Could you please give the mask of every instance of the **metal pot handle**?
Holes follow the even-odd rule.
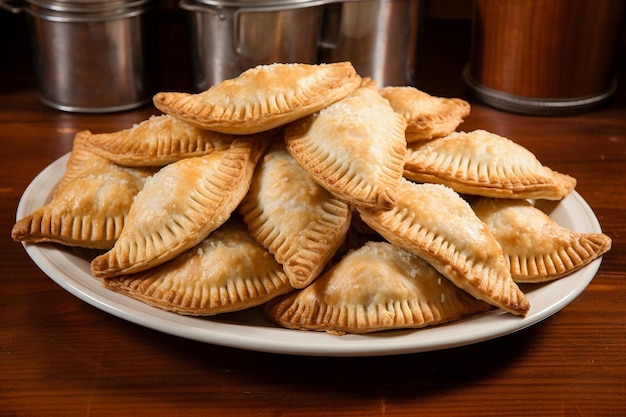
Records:
[[[334,3],[326,6],[324,10],[323,20],[324,22],[322,29],[321,37],[319,43],[319,47],[323,49],[337,49],[341,35],[341,27],[343,12],[343,3]]]
[[[182,0],[179,2],[179,6],[183,9],[188,11],[197,12],[208,12],[216,14],[218,17],[222,18],[223,15],[217,11],[217,8],[204,6],[200,6],[192,3],[188,0]]]
[[[247,49],[242,43],[240,36],[240,21],[243,15],[247,13],[272,12],[289,10],[319,6],[337,2],[341,0],[313,0],[301,3],[296,2],[291,3],[260,5],[252,7],[240,7],[232,11],[232,23],[233,45],[237,53],[244,54]],[[221,20],[227,20],[227,15],[220,6],[210,4],[196,5],[190,0],[180,0],[179,4],[182,9],[194,12],[206,12],[215,14]]]
[[[13,13],[20,13],[24,11],[25,10],[25,6],[20,2],[19,1],[19,5],[12,5],[13,2],[10,1],[0,0],[0,8],[3,9],[7,10]]]
[[[342,33],[342,26],[345,3],[355,3],[360,0],[331,0],[326,2],[323,19],[324,20],[321,37],[319,44],[320,49],[338,49]]]

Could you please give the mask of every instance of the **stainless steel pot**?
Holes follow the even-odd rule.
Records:
[[[321,62],[351,61],[360,75],[369,77],[376,81],[379,86],[396,85],[414,85],[415,81],[419,22],[421,13],[419,0],[349,0],[341,2],[334,2],[325,6],[324,28],[319,57]]]
[[[151,8],[151,0],[113,0],[109,1],[87,0],[28,0],[18,7],[11,3],[10,10],[27,13],[31,31],[37,87],[40,100],[46,105],[63,111],[93,113],[121,111],[137,107],[149,102],[154,92],[154,81],[153,52],[147,40],[148,12]],[[6,1],[1,4],[9,8]]]
[[[195,91],[202,91],[226,79],[234,78],[250,67],[277,62],[291,62],[316,63],[319,39],[322,27],[323,5],[327,0],[181,0],[179,6],[188,11],[188,26],[190,38],[193,84]]]

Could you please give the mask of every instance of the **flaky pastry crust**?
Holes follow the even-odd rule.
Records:
[[[450,188],[437,184],[416,184],[404,179],[399,189],[397,205],[392,210],[359,209],[361,217],[366,223],[390,242],[411,252],[424,259],[455,284],[472,295],[498,307],[517,315],[525,315],[530,308],[530,304],[523,293],[512,279],[502,248],[485,225],[475,214],[469,204]]]
[[[409,143],[422,140],[428,140],[445,136],[455,131],[457,128],[470,113],[471,106],[467,101],[457,98],[436,97],[410,86],[389,86],[380,89],[380,94],[389,101],[393,109],[400,114],[407,120],[406,139]]]
[[[278,298],[264,306],[264,311],[269,318],[285,328],[324,331],[335,334],[354,333],[366,333],[384,330],[408,328],[418,328],[446,322],[491,309],[488,304],[462,291],[416,255],[385,242],[369,242],[349,253],[311,285],[300,291]]]
[[[153,174],[152,170],[121,167],[87,150],[83,145],[83,139],[86,132],[81,132],[76,135],[73,148],[68,159],[66,171],[52,194],[51,201],[18,221],[14,224],[11,234],[14,240],[24,242],[55,242],[63,245],[97,249],[110,249],[121,234],[131,205],[135,196],[143,187],[147,178]]]
[[[387,101],[381,97],[375,87],[369,85],[360,88],[349,96],[324,109],[320,113],[295,122],[285,129],[285,140],[288,150],[313,179],[340,198],[356,206],[391,208],[395,203],[398,185],[402,177],[406,145],[404,134],[406,123],[402,117],[393,111]]]
[[[426,142],[417,142],[410,144],[404,167],[404,176],[417,182],[441,183],[448,186],[460,193],[499,198],[532,198],[552,200],[559,200],[566,196],[575,188],[576,182],[575,178],[555,171],[541,164],[532,152],[509,139],[483,130],[476,130],[471,132],[455,132],[445,137]]]
[[[234,79],[226,80],[198,94],[171,92],[157,93],[153,99],[154,105],[163,112],[177,117],[204,129],[233,134],[250,134],[272,129],[316,112],[352,93],[360,85],[361,79],[350,62],[314,65],[308,64],[280,64],[262,65],[249,69]]]
[[[85,144],[89,150],[118,164],[126,166],[163,166],[181,159],[205,155],[214,151],[228,148],[236,136],[201,129],[187,122],[168,115],[152,116],[152,117],[130,128],[116,132],[109,133],[91,134],[85,137]]]
[[[250,237],[244,225],[235,221],[229,221],[211,234],[197,245],[164,264],[142,272],[102,280],[106,287],[161,309],[187,315],[210,316],[221,313],[237,311],[260,305],[277,296],[288,292],[292,289],[281,267],[269,253]]]
[[[565,276],[585,266],[602,255],[610,249],[612,241],[609,237],[601,233],[579,233],[559,225],[546,214],[527,200],[494,199],[483,198],[472,202],[472,207],[480,219],[485,222],[503,249],[508,261],[513,279],[521,283],[548,282]]]
[[[92,274],[96,277],[105,278],[138,272],[160,265],[199,243],[228,219],[248,191],[255,166],[266,143],[252,140],[236,140],[230,149],[211,153],[202,157],[189,158],[167,165],[151,178],[137,195],[129,211],[127,225],[111,250],[95,258],[91,263]]]
[[[260,162],[255,173],[251,186],[239,209],[253,237],[269,250],[283,266],[293,288],[303,288],[312,282],[318,275],[344,241],[351,219],[351,211],[347,204],[334,196],[314,181],[286,150],[281,136],[279,141],[275,141]]]

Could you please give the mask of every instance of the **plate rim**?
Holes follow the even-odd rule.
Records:
[[[446,349],[468,345],[502,337],[527,328],[546,319],[564,308],[579,296],[595,276],[601,264],[602,256],[596,259],[583,268],[561,279],[545,284],[537,285],[528,295],[531,302],[531,310],[526,317],[518,317],[498,309],[493,310],[450,323],[416,329],[394,330],[361,335],[351,334],[340,336],[319,332],[291,330],[267,323],[259,325],[238,322],[237,314],[258,313],[258,308],[242,313],[230,313],[209,318],[184,316],[156,308],[103,287],[100,282],[80,269],[80,262],[89,262],[71,253],[71,249],[55,244],[37,244],[22,242],[25,251],[42,272],[69,293],[96,308],[107,313],[140,326],[178,337],[221,346],[270,353],[312,356],[379,356],[415,353]],[[25,216],[48,199],[54,187],[65,171],[69,152],[46,166],[27,186],[17,206],[16,220]],[[586,222],[579,231],[601,233],[601,226],[590,205],[574,190],[570,195],[557,204],[573,206]],[[552,304],[533,310],[533,293],[540,293],[544,296],[555,286],[569,289]],[[557,285],[564,282],[575,283],[571,286]],[[77,257],[79,264],[72,262],[72,257]]]

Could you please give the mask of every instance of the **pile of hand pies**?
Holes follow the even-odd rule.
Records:
[[[602,233],[578,233],[558,225],[535,205],[538,200],[562,200],[575,188],[576,179],[543,166],[532,153],[512,140],[484,130],[465,132],[456,130],[471,109],[465,100],[432,96],[411,86],[378,88],[373,80],[359,76],[350,62],[326,64],[276,64],[254,67],[201,93],[160,92],[152,102],[162,113],[119,132],[95,134],[85,130],[76,134],[64,173],[47,204],[16,222],[12,231],[13,240],[97,249],[91,262],[91,273],[108,288],[161,309],[187,315],[206,316],[259,307],[270,320],[283,327],[340,334],[423,327],[455,320],[496,308],[524,317],[532,307],[518,284],[552,281],[574,272],[611,249],[611,239]]]

